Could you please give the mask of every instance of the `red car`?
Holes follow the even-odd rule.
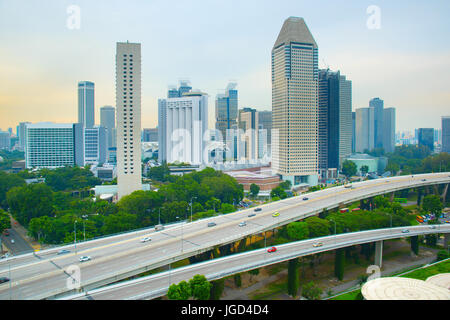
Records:
[[[277,250],[276,247],[272,247],[268,249],[267,252],[272,253],[270,252],[275,252]]]

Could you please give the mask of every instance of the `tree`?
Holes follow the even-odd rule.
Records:
[[[281,186],[278,186],[271,190],[270,194],[271,198],[275,198],[277,197],[281,199],[283,199],[287,198],[287,194]]]
[[[212,283],[210,296],[210,300],[220,300],[220,298],[224,290],[224,283],[225,279],[223,278],[210,282]]]
[[[330,231],[330,221],[314,216],[303,220],[307,223],[309,232],[309,238],[314,238],[329,235]]]
[[[258,194],[260,190],[260,187],[257,185],[253,183],[250,186],[250,192],[253,197],[257,197]]]
[[[293,222],[288,224],[287,227],[287,234],[290,240],[300,240],[307,239],[309,235],[308,225],[307,223],[302,221],[303,222]]]
[[[0,234],[6,229],[11,228],[10,219],[9,214],[3,210],[1,208],[0,210]]]
[[[357,167],[355,163],[349,160],[345,160],[342,164],[342,173],[348,178],[355,175],[357,171]]]
[[[233,205],[226,203],[222,203],[221,208],[220,208],[222,213],[227,214],[225,213],[230,213],[235,211],[235,207]]]
[[[172,284],[169,288],[168,293],[167,295],[170,300],[188,300],[192,295],[192,293],[190,285],[185,281],[181,281],[178,285],[176,284]]]
[[[191,289],[192,295],[195,299],[200,300],[208,300],[210,296],[211,285],[212,284],[207,281],[206,276],[197,274],[193,278],[189,280],[189,285]]]
[[[363,175],[367,174],[369,170],[369,167],[366,165],[364,165],[360,167],[360,170]]]
[[[440,217],[443,207],[439,196],[435,195],[428,195],[423,198],[422,208],[427,211],[433,214],[437,217]]]
[[[302,296],[309,300],[320,300],[321,295],[323,291],[321,288],[314,284],[315,283],[311,281],[303,286],[302,289]]]
[[[290,190],[290,189],[292,185],[291,181],[289,180],[287,180],[282,182],[278,185],[284,189],[282,190]]]

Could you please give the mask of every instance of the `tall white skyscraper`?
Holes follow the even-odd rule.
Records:
[[[318,180],[318,47],[303,18],[289,17],[284,23],[272,50],[272,170],[284,180],[290,180],[293,186],[303,184],[316,185]]]
[[[95,125],[94,102],[94,83],[87,81],[80,81],[78,84],[78,123],[82,123],[84,127],[91,128]]]
[[[142,190],[141,170],[141,43],[116,43],[116,97],[117,119],[117,167],[118,189],[118,199],[138,190]]]
[[[356,117],[355,121],[356,133],[355,135],[356,141],[355,151],[361,153],[366,149],[370,151],[374,149],[375,141],[375,129],[376,125],[375,120],[375,108],[370,107],[368,108],[362,108],[356,109]]]
[[[159,121],[158,126],[159,156],[159,162],[165,161],[171,163],[176,161],[189,163],[193,165],[199,165],[204,162],[203,153],[206,143],[203,138],[208,128],[208,96],[200,92],[189,92],[178,98],[159,99],[158,104]]]

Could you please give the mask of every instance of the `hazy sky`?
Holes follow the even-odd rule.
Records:
[[[385,107],[397,107],[397,130],[411,130],[417,127],[440,127],[440,115],[450,115],[450,18],[450,1],[363,1],[238,0],[217,1],[213,0],[133,0],[123,1],[101,0],[28,0],[0,0],[0,129],[5,130],[23,121],[77,122],[77,82],[83,80],[95,81],[96,123],[99,123],[99,108],[104,105],[115,105],[115,43],[128,40],[142,43],[142,127],[155,127],[157,123],[157,98],[165,98],[168,85],[177,84],[179,79],[189,78],[193,86],[209,94],[210,127],[213,125],[215,96],[222,91],[230,80],[238,82],[239,107],[254,107],[260,110],[271,110],[271,49],[285,19],[292,15],[304,18],[319,47],[319,67],[329,66],[333,70],[339,70],[352,81],[353,91],[352,108],[367,107],[370,98],[379,97],[385,101]],[[78,5],[81,11],[80,29],[69,29],[67,8],[71,5]],[[370,16],[366,11],[371,4],[380,7],[380,29],[369,29],[366,24]]]

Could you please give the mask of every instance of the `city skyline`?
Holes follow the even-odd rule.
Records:
[[[5,45],[0,55],[3,72],[0,81],[0,124],[1,128],[16,127],[19,122],[38,122],[47,121],[68,123],[76,121],[76,82],[87,80],[96,83],[95,116],[99,120],[99,108],[104,105],[114,105],[114,46],[116,42],[128,40],[141,43],[143,52],[142,127],[155,127],[157,122],[157,99],[163,96],[169,86],[179,79],[188,78],[212,98],[221,92],[229,81],[237,82],[240,95],[240,106],[266,110],[271,109],[270,63],[268,59],[273,42],[286,16],[300,16],[305,18],[321,50],[319,54],[319,68],[328,67],[334,70],[340,70],[353,81],[352,110],[368,106],[370,98],[379,97],[385,101],[385,107],[395,107],[397,111],[397,130],[412,130],[418,127],[440,127],[441,117],[445,115],[450,99],[445,86],[448,81],[450,65],[448,57],[449,45],[439,40],[449,29],[449,24],[444,17],[448,4],[443,1],[429,5],[408,6],[404,3],[392,4],[381,1],[378,5],[381,11],[381,29],[371,30],[366,27],[368,2],[359,3],[353,2],[339,7],[325,6],[319,11],[308,4],[286,1],[275,7],[268,2],[258,2],[258,7],[251,1],[233,6],[234,17],[221,14],[221,19],[214,19],[215,12],[232,10],[221,3],[209,4],[210,15],[196,11],[204,2],[165,4],[139,4],[142,8],[135,23],[128,27],[113,22],[127,21],[127,14],[138,4],[131,1],[129,6],[100,2],[92,4],[82,0],[77,3],[81,10],[80,30],[71,30],[66,27],[68,3],[54,4],[43,2],[39,7],[27,5],[26,1],[6,5],[6,1],[0,1],[0,26],[5,26],[13,21],[16,28],[0,36]],[[204,18],[184,30],[180,27],[186,20],[186,12],[192,15],[203,14]],[[176,50],[170,39],[176,35],[184,51]],[[171,25],[164,21],[170,13],[180,24]],[[213,127],[214,113],[210,104],[209,126]],[[426,41],[412,45],[413,35]],[[153,41],[162,43],[158,50],[152,50]],[[154,22],[144,22],[144,16],[155,17]],[[28,16],[22,13],[32,10],[35,14]],[[432,43],[434,52],[427,49]],[[211,30],[204,30],[205,23]],[[419,15],[424,18],[417,23]],[[144,34],[150,27],[151,33]]]

